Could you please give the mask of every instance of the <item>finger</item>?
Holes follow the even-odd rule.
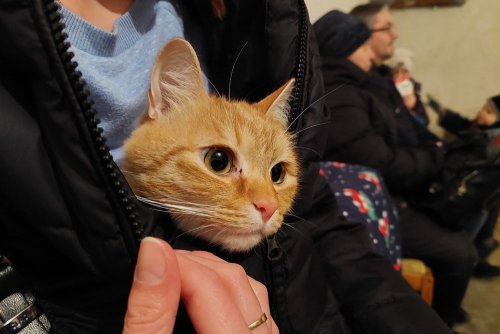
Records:
[[[271,318],[272,322],[272,329],[271,333],[274,334],[279,334],[279,329],[274,320],[272,319]]]
[[[253,278],[249,277],[249,282],[259,302],[262,312],[266,314],[268,321],[264,324],[267,326],[261,325],[263,327],[267,327],[266,333],[273,333],[273,324],[277,327],[272,318],[270,310],[268,292],[266,287],[261,283]],[[254,332],[256,333],[257,328]]]
[[[172,333],[177,312],[180,296],[180,278],[178,264],[175,254],[170,246],[165,242],[158,239],[147,237],[141,243],[132,286],[128,302],[128,307],[125,318],[123,334],[133,334]]]
[[[215,270],[218,274],[227,290],[228,290],[247,325],[255,321],[265,312],[268,319],[271,319],[268,300],[267,290],[265,286],[259,282],[247,276],[243,268],[237,264],[227,262],[219,258],[212,254],[205,252],[190,252],[183,255],[205,267],[205,268]],[[271,328],[267,323],[262,325],[252,331],[253,334],[267,333],[271,333]]]
[[[188,254],[176,253],[181,275],[181,297],[184,304],[195,329],[197,333],[204,334],[237,333],[250,333],[248,326],[241,313],[238,306],[235,302],[234,297],[229,291],[216,270],[201,264],[193,259]]]
[[[187,255],[193,255],[199,257],[204,258],[208,260],[211,260],[222,263],[228,263],[228,262],[212,253],[205,251],[195,251],[177,250],[173,250],[177,253],[181,253]]]

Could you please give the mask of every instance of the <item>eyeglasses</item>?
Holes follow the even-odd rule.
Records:
[[[391,25],[390,26],[374,29],[369,30],[373,33],[378,32],[380,32],[395,33],[396,29],[395,26]]]

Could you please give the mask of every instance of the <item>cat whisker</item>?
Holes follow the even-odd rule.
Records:
[[[162,209],[166,210],[168,209],[165,205],[164,203],[159,202],[151,200],[148,199],[143,197],[139,196],[136,195],[136,198],[140,201],[146,204],[153,206],[153,207]]]
[[[215,91],[220,98],[221,96],[221,95],[217,88],[216,87],[208,77],[207,78],[208,83],[212,86],[212,87]]]
[[[180,234],[176,236],[176,239],[186,234],[193,234],[193,232],[196,232],[201,230],[210,228],[214,229],[216,226],[213,224],[208,224],[210,225],[205,225],[197,227],[198,228],[191,229]]]
[[[183,206],[173,205],[171,205],[171,204],[167,206],[169,210],[173,213],[192,215],[202,217],[212,218],[216,218],[215,212],[210,210],[203,210],[196,208]]]
[[[214,238],[214,240],[218,240],[220,235],[224,233],[226,233],[227,229],[225,227],[221,226],[219,227],[221,227],[217,233],[216,234]]]
[[[175,204],[185,204],[190,205],[194,207],[199,207],[214,208],[216,209],[220,207],[221,206],[216,206],[211,204],[207,204],[198,202],[191,202],[183,200],[168,198],[163,201]]]
[[[288,213],[287,216],[290,216],[296,218],[301,221],[309,224],[312,226],[316,226],[313,223],[308,220],[305,219],[291,213]]]
[[[156,202],[156,203],[161,205],[167,203],[177,204],[182,205],[188,205],[194,207],[202,208],[203,207],[216,209],[222,207],[211,204],[208,204],[200,202],[192,202],[184,200],[169,197],[167,198],[157,198],[156,200],[148,199],[147,200]]]
[[[167,213],[172,214],[180,214],[193,215],[206,217],[213,218],[211,215],[207,214],[201,214],[198,212],[193,211],[183,210],[176,208],[166,206],[166,207],[161,206],[148,203],[151,206],[150,209],[151,210],[159,212]]]
[[[231,86],[233,73],[237,62],[242,52],[248,43],[248,40],[242,47],[239,52],[236,58],[231,71],[229,80],[228,97],[229,102],[231,99]]]
[[[294,230],[295,231],[300,235],[303,237],[306,236],[301,231],[290,224],[288,223],[283,222],[283,225],[287,226]]]
[[[305,111],[306,111],[315,104],[329,95],[346,85],[349,82],[344,82],[344,83],[336,87],[327,93],[320,97],[314,101],[308,106],[293,120],[290,123],[286,130],[287,132],[293,124],[302,116]]]
[[[225,220],[229,222],[229,216],[236,221],[243,219],[246,215],[234,213],[234,210],[226,209],[221,207],[207,208],[201,208],[194,206],[186,206],[171,204],[165,204],[169,209],[176,210],[181,213],[191,214],[195,215],[200,216],[215,218],[221,217]],[[233,226],[237,228],[237,225]]]
[[[317,151],[311,148],[302,146],[296,146],[297,150],[298,149],[308,150],[311,151],[317,155],[315,156],[321,157],[320,153]]]
[[[215,218],[217,217],[213,214],[213,210],[205,210],[191,206],[185,206],[172,204],[161,202],[156,201],[137,196],[137,198],[143,202],[161,210],[158,211],[168,212],[174,214],[195,215],[200,217]]]
[[[280,233],[282,235],[286,236],[286,233],[280,228],[277,232],[277,234]]]
[[[189,207],[198,209],[207,208],[213,208],[217,209],[217,206],[214,206],[206,204],[177,200],[169,198],[167,199],[162,199],[154,200],[146,198],[136,195],[136,196],[139,200],[149,204],[164,208],[167,208],[176,205],[180,207],[185,206],[183,207],[189,208]],[[182,204],[188,204],[187,206]]]
[[[301,129],[301,130],[294,133],[295,135],[300,133],[302,132],[318,126],[329,124],[331,122],[324,122],[316,124],[315,124],[305,128]]]
[[[186,202],[188,201],[167,199],[162,201],[162,199],[156,200],[146,198],[139,196],[135,196],[140,200],[154,207],[159,211],[166,212],[171,214],[186,215],[201,217],[224,220],[227,227],[227,229],[237,229],[241,228],[241,221],[247,218],[246,214],[241,212],[229,209],[219,206],[213,206],[205,204]]]
[[[248,96],[249,96],[259,89],[262,88],[263,84],[259,85],[252,86],[252,89],[246,93],[244,97],[243,96],[243,100],[247,101],[249,100]]]
[[[246,216],[242,214],[237,214],[232,210],[227,210],[222,209],[214,210],[205,210],[197,208],[186,207],[180,206],[175,206],[171,205],[173,206],[169,206],[169,210],[174,213],[197,216],[198,217],[203,217],[215,219],[222,220],[226,223],[228,228],[234,228],[236,229],[240,227],[239,221],[246,218]]]
[[[231,210],[221,210],[217,211],[213,210],[201,210],[194,208],[178,206],[174,206],[170,205],[168,208],[169,212],[173,214],[186,215],[194,216],[198,217],[202,217],[224,221],[228,228],[232,228],[236,229],[240,228],[239,221],[245,217],[241,214],[239,217],[232,214],[234,212]],[[232,219],[228,218],[231,217]]]
[[[193,211],[185,210],[175,209],[171,208],[173,209],[169,209],[169,213],[173,214],[182,215],[194,216],[199,217],[212,218],[216,218],[216,217],[210,214]]]
[[[153,207],[151,207],[148,209],[159,212],[170,213],[170,211],[166,209],[159,208]]]

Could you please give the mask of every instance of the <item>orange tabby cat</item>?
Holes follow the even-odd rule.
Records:
[[[292,137],[286,130],[287,125],[288,99],[293,86],[293,79],[258,103],[251,104],[208,95],[205,90],[199,63],[194,51],[187,41],[175,39],[162,50],[153,68],[149,100],[149,110],[142,123],[125,143],[124,169],[127,179],[138,197],[145,201],[168,210],[181,230],[232,251],[246,251],[257,245],[263,238],[276,233],[282,224],[284,215],[290,208],[297,189],[299,168],[294,150]]]

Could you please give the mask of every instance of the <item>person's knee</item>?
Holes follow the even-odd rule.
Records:
[[[472,272],[472,269],[477,262],[478,258],[477,252],[473,244],[468,237],[464,233],[464,237],[460,239],[456,242],[450,259],[451,269],[456,272]]]

